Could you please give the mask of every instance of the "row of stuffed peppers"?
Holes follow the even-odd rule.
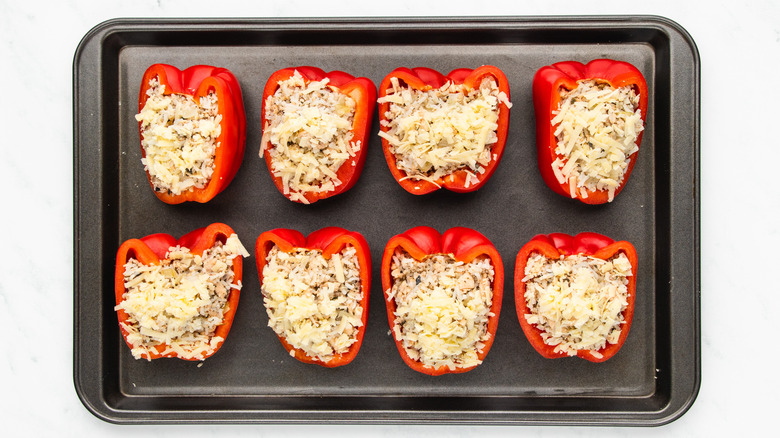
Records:
[[[445,75],[429,68],[397,68],[380,82],[377,102],[377,90],[372,80],[339,71],[325,72],[319,68],[303,66],[283,69],[273,73],[265,85],[262,98],[261,122],[264,132],[261,149],[274,183],[281,193],[296,202],[310,203],[342,193],[354,186],[360,176],[366,158],[374,110],[379,101],[380,134],[385,159],[394,178],[408,192],[421,195],[443,188],[457,192],[470,192],[482,187],[495,171],[503,155],[508,135],[509,119],[509,79],[498,67],[484,66],[474,69],[459,68]],[[489,153],[475,169],[460,167],[436,177],[416,177],[400,166],[393,147],[387,119],[393,97],[387,94],[400,84],[416,92],[427,92],[451,84],[477,92],[485,79],[494,81],[496,90],[502,98],[495,103],[497,110]],[[344,132],[356,147],[336,170],[331,169],[333,185],[303,192],[294,196],[290,192],[288,179],[274,169],[271,156],[275,146],[265,131],[269,126],[269,98],[279,91],[281,84],[297,75],[305,84],[327,80],[327,86],[352,99],[354,106],[351,126]],[[640,71],[626,62],[601,59],[585,64],[577,62],[562,62],[541,68],[533,79],[533,100],[536,113],[537,153],[539,169],[546,184],[557,193],[594,204],[607,202],[623,189],[635,164],[641,139],[641,131],[635,141],[637,148],[628,158],[628,167],[608,197],[605,190],[575,189],[573,185],[561,179],[560,172],[554,168],[565,163],[566,159],[558,148],[557,125],[551,123],[561,109],[562,91],[575,89],[581,81],[593,80],[616,87],[630,87],[638,96],[638,109],[643,123],[647,115],[647,85]],[[206,202],[225,189],[235,176],[243,160],[247,127],[242,93],[237,78],[227,69],[201,65],[190,67],[182,71],[170,65],[156,64],[148,68],[143,78],[139,99],[139,110],[143,110],[149,98],[151,84],[163,84],[163,95],[179,94],[192,96],[196,100],[211,93],[215,95],[221,130],[217,138],[213,172],[207,184],[178,193],[156,188],[147,164],[147,175],[156,195],[166,203],[175,204],[187,201]],[[145,158],[144,128],[140,126],[142,150]]]
[[[431,227],[419,226],[392,237],[385,246],[381,263],[381,279],[388,320],[397,347],[403,361],[414,370],[431,375],[466,372],[484,360],[495,338],[503,297],[504,269],[500,255],[488,238],[471,228],[455,227],[441,234]],[[422,360],[420,350],[413,349],[398,325],[402,313],[396,287],[399,258],[407,257],[411,267],[437,256],[452,258],[453,266],[436,268],[439,272],[479,261],[490,269],[490,277],[485,282],[492,295],[485,301],[483,333],[473,344],[472,361],[445,365],[440,361]],[[137,261],[143,269],[173,269],[171,263],[180,262],[184,256],[174,251],[183,249],[195,256],[186,262],[188,266],[208,258],[207,252],[217,246],[226,246],[236,233],[228,225],[217,223],[190,233],[178,239],[166,234],[156,234],[123,242],[116,257],[115,288],[116,307],[122,335],[137,358],[177,357],[192,360],[203,360],[216,352],[225,340],[234,320],[241,289],[243,256],[250,255],[244,250],[236,250],[230,258],[232,266],[228,296],[223,297],[225,312],[211,333],[207,348],[197,355],[184,355],[179,345],[174,349],[169,341],[158,341],[155,345],[139,347],[139,339],[144,336],[143,329],[157,333],[161,313],[176,313],[184,310],[157,308],[155,314],[131,315],[130,289],[137,290],[139,281],[137,272],[128,276],[129,266]],[[350,307],[360,307],[351,317],[357,318],[348,328],[350,339],[341,350],[334,349],[325,355],[310,353],[304,341],[277,331],[280,341],[289,354],[301,361],[331,367],[349,364],[358,353],[365,333],[371,287],[371,256],[367,241],[360,233],[335,227],[327,227],[305,236],[297,230],[276,229],[261,233],[255,244],[256,263],[266,307],[269,303],[271,291],[265,286],[272,274],[268,267],[302,254],[314,253],[305,263],[315,264],[314,257],[322,257],[326,263],[337,260],[339,273],[328,275],[350,279],[339,259],[346,259],[345,249],[350,249],[354,262],[355,301]],[[582,233],[574,236],[556,233],[533,237],[517,254],[514,273],[515,305],[521,327],[531,345],[538,353],[547,358],[567,357],[576,354],[559,350],[540,325],[529,322],[530,305],[526,297],[526,266],[535,254],[555,260],[570,256],[581,256],[607,262],[620,254],[627,259],[629,273],[625,279],[627,295],[624,307],[620,312],[619,338],[605,343],[599,349],[577,351],[576,355],[593,362],[602,362],[615,355],[624,343],[631,325],[634,309],[637,267],[636,251],[630,243],[611,239],[597,233]],[[297,277],[287,271],[281,273],[282,288],[312,288],[311,283],[296,286]],[[150,295],[166,293],[163,289],[149,286],[141,305],[154,307]],[[454,324],[456,330],[473,323],[468,316]],[[422,287],[419,270],[412,278],[412,288]],[[202,289],[195,287],[195,299],[204,307]],[[416,333],[415,338],[445,336],[437,333]],[[136,327],[142,317],[152,321],[141,330]],[[185,282],[203,274],[184,272]],[[330,297],[331,302],[344,301],[341,297]],[[324,287],[306,293],[321,294]],[[419,321],[411,321],[412,327],[424,325]],[[311,313],[302,316],[305,323],[311,325],[307,318]],[[293,307],[290,299],[281,305]],[[451,314],[434,318],[454,318]],[[457,287],[438,285],[437,289]],[[293,271],[303,269],[294,265]],[[168,290],[178,288],[169,284]],[[139,302],[137,294],[132,300]],[[204,264],[219,264],[213,261]]]

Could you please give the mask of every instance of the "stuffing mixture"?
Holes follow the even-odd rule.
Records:
[[[380,131],[379,135],[389,143],[391,152],[395,155],[397,168],[407,174],[407,178],[434,182],[442,177],[462,169],[468,172],[467,184],[479,182],[475,175],[483,173],[486,165],[494,158],[491,149],[498,140],[497,133],[500,102],[512,107],[505,93],[500,92],[494,78],[485,78],[477,89],[466,90],[464,86],[449,82],[440,88],[426,91],[418,90],[399,83],[398,78],[391,78],[392,87],[385,96],[379,99],[379,103],[389,103],[389,109],[381,123],[388,131]]]
[[[393,284],[388,293],[388,300],[396,303],[395,318],[392,330],[396,339],[401,341],[409,357],[431,367],[466,368],[480,364],[479,354],[490,337],[488,330],[488,319],[494,315],[490,310],[492,305],[494,269],[489,258],[479,257],[468,263],[457,261],[451,254],[431,254],[419,262],[402,250],[397,250],[393,257],[391,268]]]
[[[628,86],[615,89],[607,83],[590,80],[581,81],[574,90],[560,90],[561,104],[556,116],[552,120],[552,124],[556,125],[555,135],[558,142],[555,152],[560,156],[552,163],[552,168],[560,184],[568,183],[573,198],[579,189],[582,197],[587,197],[586,189],[592,191],[607,191],[610,203],[614,198],[615,191],[620,185],[630,162],[630,156],[638,151],[637,138],[644,128],[640,110],[638,106],[640,97],[633,88]]]
[[[159,83],[156,77],[149,81],[148,98],[143,108],[136,118],[141,123],[142,145],[146,156],[141,160],[149,174],[156,191],[177,195],[192,189],[201,189],[208,184],[213,174],[216,150],[219,146],[218,138],[221,132],[220,124],[222,117],[218,112],[217,95],[212,93],[202,97],[196,103],[191,96],[177,93],[164,95],[165,86]]]
[[[291,252],[282,252],[275,245],[269,252],[263,271],[262,291],[269,320],[268,326],[295,349],[301,350],[310,357],[326,363],[336,355],[346,353],[357,340],[359,329],[362,325],[363,308],[361,304],[363,296],[357,250],[349,245],[326,260],[320,250],[299,248]],[[295,350],[289,353],[294,356]]]
[[[309,192],[321,193],[332,191],[343,183],[338,177],[337,172],[344,163],[359,152],[361,146],[360,142],[351,142],[356,103],[351,97],[328,85],[329,79],[306,82],[297,70],[292,77],[280,83],[275,93],[267,98],[265,105],[266,124],[263,128],[262,150],[259,155],[268,154],[271,160],[271,171],[274,177],[281,178],[283,185],[283,192],[292,199],[307,203],[302,193]],[[266,149],[268,141],[272,146]]]
[[[562,352],[574,357],[579,350],[590,350],[598,357],[598,351],[618,341],[624,321],[623,314],[628,305],[628,279],[632,274],[632,266],[623,252],[608,260],[581,255],[562,256],[558,259],[550,259],[538,253],[532,253],[527,262],[523,281],[526,287],[525,298],[530,313],[525,315],[526,321],[540,330],[545,343],[556,347],[554,352]]]

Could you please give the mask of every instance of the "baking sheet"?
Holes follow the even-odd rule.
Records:
[[[680,26],[660,17],[587,17],[515,18],[270,20],[113,20],[97,26],[81,42],[74,59],[74,165],[75,193],[74,378],[77,392],[88,409],[104,420],[123,423],[274,422],[417,422],[518,424],[662,424],[681,416],[695,399],[700,379],[698,225],[699,62],[695,44]],[[115,251],[125,239],[163,232],[178,236],[213,222],[224,222],[233,227],[250,252],[259,233],[277,227],[296,228],[305,234],[331,224],[361,232],[369,242],[374,263],[369,320],[362,350],[349,366],[332,369],[300,363],[287,355],[267,323],[253,257],[245,260],[244,288],[231,333],[221,350],[202,364],[177,360],[135,361],[121,338],[113,308],[113,275]],[[376,84],[396,66],[427,66],[443,72],[485,64],[497,65],[509,78],[513,106],[504,158],[489,182],[477,192],[460,195],[442,190],[420,198],[407,193],[394,181],[383,158],[379,136],[372,136],[364,172],[356,186],[345,194],[308,206],[291,203],[277,191],[258,152],[260,145],[260,101],[265,80],[277,69],[305,64],[367,77]],[[428,225],[443,231],[454,226],[474,227],[493,241],[503,258],[506,275],[503,306],[495,342],[483,365],[465,374],[431,377],[413,371],[403,363],[388,332],[380,281],[379,262],[387,239],[416,225]],[[644,73],[651,94],[646,127],[637,164],[624,191],[610,205],[590,206],[557,195],[544,185],[536,166],[531,80],[537,68],[562,60],[588,61],[599,57],[629,61]],[[522,245],[537,233],[594,231],[635,244],[639,259],[636,310],[628,341],[615,357],[599,365],[575,358],[548,360],[536,354],[522,333],[514,310],[512,277],[515,256]],[[168,63],[182,68],[199,63],[229,68],[241,83],[247,115],[247,149],[242,167],[229,187],[208,204],[167,206],[152,194],[142,168],[135,115],[141,76],[152,63]]]

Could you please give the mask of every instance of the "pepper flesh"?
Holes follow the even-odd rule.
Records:
[[[495,338],[502,303],[504,275],[502,260],[494,245],[481,233],[465,227],[454,227],[441,234],[435,229],[425,226],[417,226],[391,238],[386,245],[383,255],[381,270],[382,286],[385,299],[388,320],[391,331],[394,326],[397,306],[388,294],[393,285],[391,270],[393,255],[397,249],[402,249],[419,262],[431,254],[451,254],[457,261],[468,263],[481,256],[489,257],[494,269],[493,294],[490,310],[493,315],[488,318],[487,332],[491,336],[484,342],[484,346],[478,354],[478,360],[483,361],[490,349]],[[461,373],[469,371],[477,366],[457,368],[453,370],[446,366],[432,367],[410,357],[404,348],[402,340],[397,339],[393,333],[396,346],[403,361],[415,371],[434,376],[451,373]]]
[[[358,329],[356,340],[345,353],[335,354],[330,360],[326,361],[311,357],[301,350],[293,347],[283,336],[277,335],[285,350],[289,353],[294,350],[294,357],[301,362],[315,364],[330,368],[346,365],[354,359],[360,350],[365,333],[368,315],[371,279],[371,264],[370,251],[367,241],[359,232],[353,232],[337,227],[327,227],[311,233],[307,238],[297,230],[280,228],[264,232],[258,238],[255,245],[256,263],[261,285],[263,284],[263,269],[267,262],[267,256],[275,245],[280,251],[289,253],[299,249],[309,249],[320,250],[325,259],[330,259],[333,254],[340,253],[347,245],[355,248],[360,268],[360,274],[362,297],[360,304],[363,310],[361,318],[362,324]]]
[[[428,194],[443,187],[454,192],[470,192],[476,190],[486,183],[495,171],[502,157],[507,138],[509,119],[509,108],[504,102],[499,101],[497,140],[491,147],[491,160],[484,168],[484,173],[475,173],[476,183],[467,184],[469,173],[461,168],[438,179],[435,183],[425,180],[408,178],[407,173],[398,168],[396,158],[390,149],[391,145],[386,139],[382,138],[383,151],[389,168],[396,181],[408,192],[417,195]],[[506,93],[506,100],[510,100],[510,91],[507,78],[499,68],[486,65],[475,69],[460,68],[452,71],[445,76],[433,69],[421,67],[411,69],[403,67],[397,68],[384,78],[379,87],[379,98],[386,97],[388,89],[392,89],[392,79],[396,78],[401,82],[414,89],[425,91],[441,88],[449,81],[457,85],[463,84],[467,89],[478,88],[484,78],[491,77],[495,80],[500,92]],[[379,105],[380,130],[387,132],[389,128],[380,122],[385,119],[391,105],[386,102]]]
[[[555,345],[547,345],[542,338],[542,330],[527,322],[525,315],[531,313],[525,298],[526,285],[523,281],[527,262],[532,253],[539,253],[547,258],[558,259],[563,256],[580,254],[606,260],[622,252],[628,259],[632,268],[632,275],[628,277],[627,298],[628,305],[622,314],[624,321],[620,336],[615,344],[607,344],[594,355],[590,350],[579,350],[577,356],[592,362],[603,362],[615,355],[620,349],[626,340],[633,318],[635,303],[636,279],[638,265],[635,247],[626,241],[615,241],[601,234],[589,232],[584,232],[572,237],[562,233],[554,233],[547,235],[537,235],[522,247],[516,258],[514,278],[516,312],[523,332],[534,349],[545,358],[554,358],[569,357],[565,352],[555,352]]]
[[[261,110],[261,125],[263,130],[267,129],[266,104],[268,97],[273,95],[279,87],[279,83],[288,79],[294,75],[296,71],[302,75],[306,83],[329,79],[328,85],[336,88],[342,93],[347,95],[355,101],[355,112],[351,131],[352,137],[350,141],[355,143],[360,142],[359,151],[344,162],[335,174],[342,183],[331,191],[323,192],[304,192],[303,195],[308,203],[313,203],[345,192],[354,186],[358,180],[364,166],[367,154],[368,144],[368,137],[373,119],[376,97],[376,87],[370,79],[363,77],[355,77],[342,71],[325,72],[320,68],[308,66],[298,66],[279,70],[273,73],[266,84],[263,92]],[[295,202],[303,202],[284,193],[284,186],[282,178],[273,175],[271,158],[269,153],[264,153],[267,166],[276,187],[282,194]],[[274,148],[269,139],[262,147],[261,152]]]
[[[602,204],[610,201],[607,190],[590,190],[583,187],[586,192],[586,196],[581,195],[579,188],[573,196],[568,182],[560,183],[552,169],[553,163],[557,158],[565,158],[555,152],[558,141],[555,135],[556,128],[551,122],[559,109],[561,101],[560,90],[564,89],[570,91],[576,88],[581,80],[594,80],[607,83],[615,89],[626,86],[633,87],[639,96],[639,108],[643,122],[647,118],[648,92],[646,81],[640,71],[630,63],[606,59],[598,59],[585,64],[573,61],[560,62],[542,68],[536,72],[533,81],[533,98],[536,120],[537,154],[538,166],[544,182],[555,192],[564,196],[577,199],[586,204]],[[614,197],[624,188],[636,163],[638,155],[638,151],[629,157],[630,162],[619,185],[615,190]],[[636,145],[640,148],[643,132],[637,135]]]
[[[202,188],[194,188],[176,195],[155,190],[151,175],[146,171],[152,190],[159,199],[168,204],[177,204],[189,201],[203,203],[207,202],[226,189],[240,168],[245,150],[246,130],[246,120],[242,94],[239,83],[235,76],[228,69],[205,65],[196,65],[183,70],[167,64],[153,64],[146,71],[143,77],[139,95],[139,112],[143,109],[149,97],[147,93],[150,80],[156,77],[161,85],[165,85],[163,95],[178,94],[190,95],[196,102],[213,91],[217,96],[218,113],[222,116],[221,124],[221,132],[217,139],[218,146],[215,151],[214,164],[214,171],[208,184]],[[143,142],[143,132],[139,121],[139,132]],[[142,145],[142,157],[147,156]]]
[[[224,243],[229,237],[235,233],[230,226],[220,223],[215,223],[206,227],[195,230],[183,236],[177,240],[172,235],[162,233],[154,234],[138,239],[129,239],[120,246],[117,252],[115,271],[115,301],[118,306],[124,299],[125,290],[124,265],[132,258],[145,265],[160,264],[161,260],[165,259],[170,247],[179,246],[189,248],[191,254],[202,255],[204,251],[212,248],[217,241]],[[228,309],[223,314],[223,322],[215,331],[214,336],[218,336],[223,339],[211,353],[204,356],[204,360],[218,351],[226,340],[234,319],[238,305],[240,293],[240,288],[232,288],[227,303]],[[163,353],[168,348],[167,344],[160,344],[149,350],[150,354],[143,353],[141,358],[154,359],[165,357],[179,357],[176,352]],[[242,267],[243,257],[238,256],[233,259],[233,269],[234,277],[233,284],[240,287],[242,278]],[[127,321],[129,316],[123,309],[118,309],[117,314],[121,332],[128,346],[133,348],[127,338],[129,334],[123,326]],[[183,360],[200,360],[183,358]]]

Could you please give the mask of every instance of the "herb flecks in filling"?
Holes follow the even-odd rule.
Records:
[[[552,169],[559,183],[569,185],[571,197],[576,197],[578,191],[583,198],[587,197],[587,191],[607,191],[610,203],[614,198],[615,191],[619,187],[630,164],[630,156],[638,151],[637,138],[644,128],[640,110],[638,106],[640,97],[635,91],[633,87],[627,86],[615,89],[607,83],[594,80],[583,80],[572,91],[560,89],[561,103],[551,123],[557,127],[554,134],[557,140],[556,152],[559,156],[552,164]]]
[[[216,149],[221,145],[217,141],[221,131],[220,123],[223,117],[218,113],[217,95],[213,92],[201,97],[196,103],[191,96],[177,93],[165,94],[165,86],[155,77],[149,81],[148,97],[142,110],[135,117],[141,124],[142,146],[146,154],[142,161],[156,191],[177,195],[190,190],[204,188],[210,181],[214,171]]]
[[[475,366],[481,363],[479,355],[490,337],[488,330],[488,319],[494,315],[490,310],[492,305],[494,270],[489,258],[479,257],[468,263],[459,262],[450,254],[435,254],[427,256],[424,260],[418,261],[402,250],[397,250],[393,257],[391,268],[392,286],[387,292],[389,301],[396,303],[395,320],[392,328],[395,338],[400,341],[409,357],[433,368],[445,366],[451,370]]]

